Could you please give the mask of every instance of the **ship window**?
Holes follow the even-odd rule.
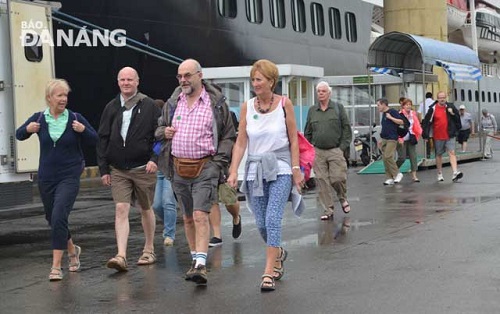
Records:
[[[312,4],[311,2],[311,21],[313,34],[319,36],[324,36],[325,30],[324,22],[323,7],[321,4],[313,2]]]
[[[235,18],[237,14],[237,7],[236,0],[218,0],[218,9],[219,13],[222,17],[231,18]]]
[[[462,102],[465,101],[465,93],[464,89],[461,89],[461,100]]]
[[[341,26],[341,22],[340,11],[336,8],[329,8],[329,18],[330,34],[333,39],[340,39],[342,35]]]
[[[459,99],[457,97],[457,89],[454,89],[454,100],[455,100]]]
[[[491,92],[488,92],[487,94],[488,98],[488,102],[491,103]]]
[[[285,22],[284,1],[285,0],[270,0],[270,7],[271,21],[272,25],[276,28],[284,28],[286,23]]]
[[[42,45],[40,41],[40,38],[36,33],[32,32],[34,33],[28,32],[23,39],[24,41],[23,45],[24,47],[24,51],[25,57],[28,61],[33,62],[41,62],[43,58],[43,49]]]
[[[485,92],[483,91],[480,93],[482,94],[481,97],[482,100],[480,101],[485,102]]]
[[[469,88],[468,93],[468,100],[469,102],[472,101],[472,92]]]
[[[497,95],[494,91],[493,94],[494,103],[497,103]]]
[[[305,6],[303,0],[292,0],[291,4],[292,14],[292,21],[293,27],[296,32],[305,32],[306,30]]]
[[[262,0],[246,0],[246,12],[248,21],[252,23],[261,24],[263,21],[263,17]]]
[[[356,18],[353,12],[346,12],[345,16],[346,34],[347,40],[350,42],[357,42],[357,31]]]
[[[479,93],[476,89],[475,94],[475,101],[478,102],[479,100]]]

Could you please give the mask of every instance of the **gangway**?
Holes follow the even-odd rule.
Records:
[[[414,77],[421,76],[421,86],[426,87],[426,78],[428,74],[432,74],[432,68],[435,66],[443,68],[448,75],[453,87],[454,81],[472,81],[477,82],[481,77],[480,62],[474,51],[467,47],[460,45],[440,41],[415,35],[398,32],[390,32],[379,37],[372,43],[369,49],[367,69],[375,68],[384,68],[393,70],[404,75],[412,74]],[[423,141],[419,141],[419,146],[416,152],[424,156],[421,165],[423,167],[435,166],[435,158],[427,152]],[[481,159],[482,155],[482,142],[480,139],[480,150],[461,155],[456,159],[461,160]],[[421,87],[422,96],[424,96],[426,89]],[[444,157],[443,163],[449,162],[449,159]],[[369,88],[370,90],[370,79],[368,79]],[[371,72],[367,70],[369,78]]]

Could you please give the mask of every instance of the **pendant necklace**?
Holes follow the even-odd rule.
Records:
[[[271,98],[269,107],[266,109],[262,109],[259,97],[257,97],[257,109],[260,113],[264,114],[269,112],[272,107],[274,98],[274,93]]]

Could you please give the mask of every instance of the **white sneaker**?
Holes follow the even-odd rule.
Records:
[[[437,178],[438,181],[440,182],[444,181],[444,177],[443,177],[442,173],[438,173]]]
[[[401,172],[397,174],[395,180],[394,178],[394,183],[398,183],[402,180],[403,176],[403,175]]]
[[[395,181],[392,179],[388,179],[382,184],[387,185],[394,185]]]

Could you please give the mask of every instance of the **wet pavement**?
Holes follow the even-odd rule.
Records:
[[[162,247],[161,224],[157,225],[155,244],[158,262],[151,266],[135,266],[142,250],[143,241],[138,210],[132,210],[128,255],[130,270],[126,273],[117,273],[104,267],[106,260],[116,254],[114,231],[114,209],[109,190],[99,186],[98,180],[89,179],[82,181],[82,190],[70,218],[71,229],[75,243],[82,247],[82,271],[68,274],[65,264],[65,278],[60,282],[48,282],[51,260],[49,233],[39,203],[0,211],[0,313],[264,313],[498,313],[500,309],[500,246],[498,242],[500,227],[500,153],[494,159],[459,164],[465,178],[457,183],[451,183],[451,168],[444,168],[445,181],[438,184],[434,168],[419,172],[420,183],[413,183],[407,174],[399,185],[383,187],[384,175],[356,175],[357,167],[349,170],[348,191],[352,212],[346,216],[337,205],[334,221],[320,222],[316,191],[310,191],[305,195],[307,210],[299,220],[288,207],[283,222],[283,243],[289,252],[285,275],[273,293],[260,293],[259,285],[264,266],[265,247],[259,237],[251,213],[242,209],[243,233],[239,240],[231,239],[231,218],[222,208],[224,245],[210,249],[208,258],[209,282],[204,289],[184,280],[183,275],[190,265],[190,258],[181,222],[178,222],[175,247]]]

